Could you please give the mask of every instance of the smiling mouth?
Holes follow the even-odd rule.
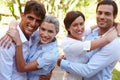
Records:
[[[104,25],[104,23],[102,22],[98,23],[101,25]]]
[[[84,31],[80,31],[76,33],[81,34],[84,33],[82,32]]]
[[[44,41],[47,41],[48,39],[43,37],[42,39],[42,37],[40,38]]]
[[[34,30],[34,28],[30,26],[28,26],[29,31],[30,30]]]
[[[29,32],[34,32],[36,30],[32,27],[28,26],[27,29]]]

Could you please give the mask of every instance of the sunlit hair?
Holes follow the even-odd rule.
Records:
[[[45,22],[51,23],[54,24],[55,28],[58,34],[59,30],[59,23],[58,19],[54,16],[50,15],[46,15],[44,21]]]
[[[46,12],[45,8],[43,4],[38,2],[34,0],[30,0],[32,1],[28,1],[25,6],[24,13],[25,15],[30,13],[32,12],[37,16],[42,18],[40,19],[44,19]]]
[[[64,19],[65,30],[66,29],[68,33],[69,36],[70,32],[67,30],[71,27],[70,26],[74,20],[80,16],[82,17],[85,22],[85,17],[83,13],[79,11],[71,11],[67,13]]]

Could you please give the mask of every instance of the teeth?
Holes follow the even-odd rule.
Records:
[[[82,31],[81,31],[77,33],[82,33]]]
[[[35,28],[28,26],[28,30],[33,30]]]
[[[32,29],[34,28],[29,26],[29,27],[27,28]]]

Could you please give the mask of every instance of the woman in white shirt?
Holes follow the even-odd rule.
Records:
[[[64,21],[65,29],[66,29],[68,33],[67,38],[66,36],[63,40],[62,46],[64,53],[65,60],[66,59],[68,60],[77,63],[75,62],[80,63],[86,63],[88,60],[87,56],[84,54],[88,51],[101,47],[107,44],[113,40],[117,35],[115,30],[114,29],[110,31],[109,31],[104,35],[106,36],[104,36],[99,39],[94,40],[90,41],[84,41],[83,39],[83,35],[89,34],[90,33],[93,28],[92,26],[91,30],[89,28],[86,33],[86,31],[84,31],[84,26],[85,18],[83,14],[84,13],[82,13],[78,11],[71,11],[67,13],[65,19],[64,17]],[[64,77],[63,80],[82,80],[82,76],[79,76],[79,75],[67,72],[66,72]],[[60,64],[60,60],[62,59],[59,59],[58,62],[58,67]],[[85,36],[84,37],[85,39]]]

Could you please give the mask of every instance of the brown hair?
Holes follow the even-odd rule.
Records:
[[[28,1],[25,6],[24,13],[25,15],[31,12],[31,11],[35,12],[33,13],[38,16],[39,18],[39,16],[43,19],[44,19],[46,12],[45,8],[43,4],[33,0],[29,1]]]
[[[70,33],[68,30],[73,21],[78,17],[81,16],[84,20],[85,22],[85,17],[83,13],[79,11],[71,11],[67,13],[65,19],[64,17],[64,22],[65,28],[67,31],[69,35]]]
[[[116,1],[110,0],[104,0],[100,2],[99,2],[97,6],[96,11],[97,12],[99,6],[102,5],[112,5],[113,7],[113,16],[115,17],[116,16],[118,12],[118,8],[116,3],[114,2]]]

